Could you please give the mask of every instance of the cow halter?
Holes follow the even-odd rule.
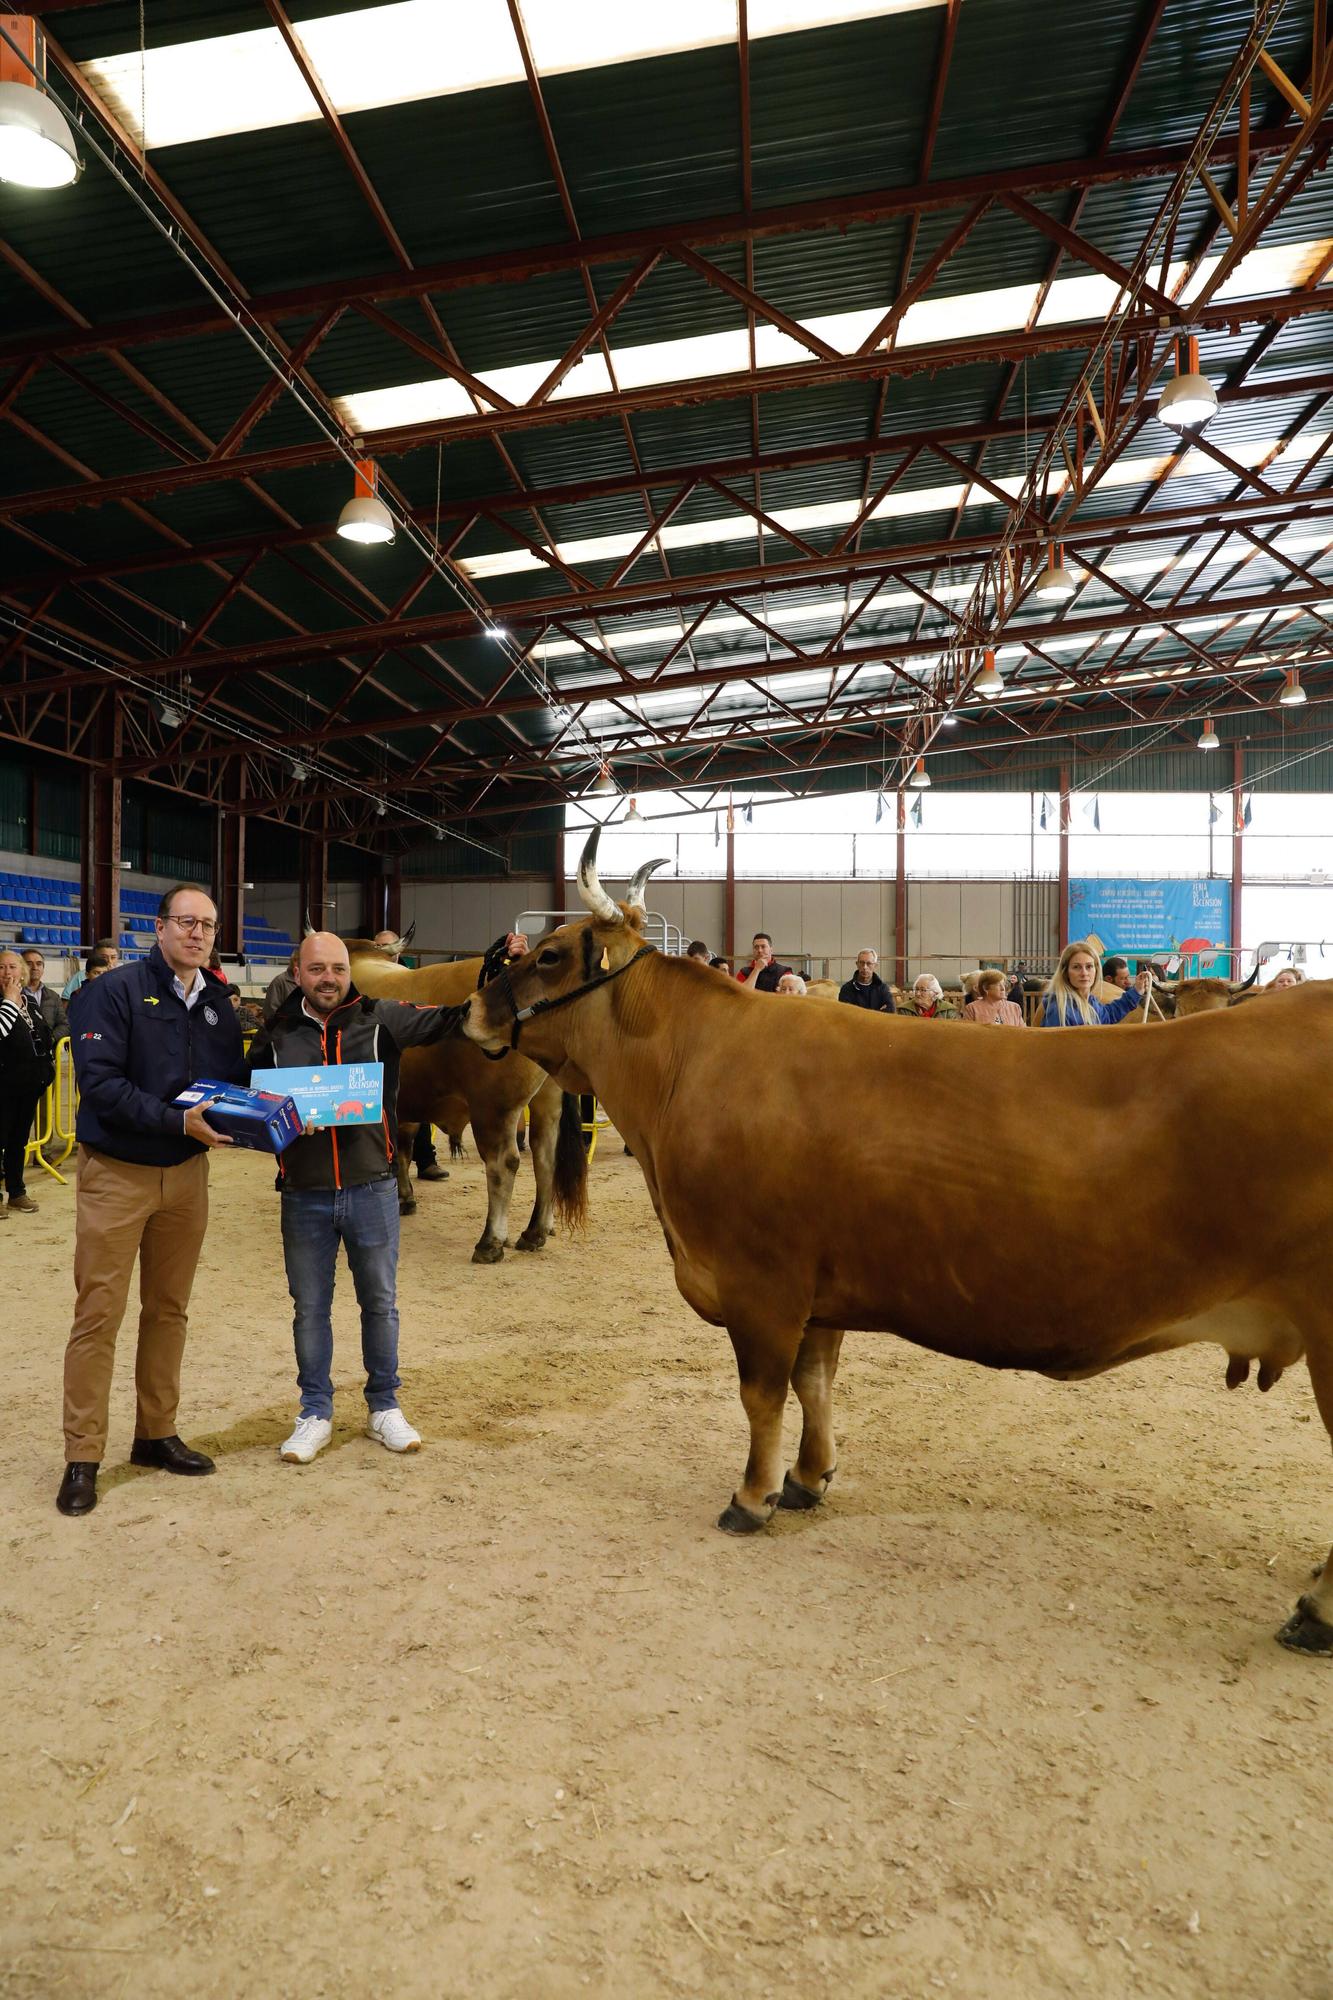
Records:
[[[524,1008],[519,1008],[512,986],[507,965],[500,968],[497,978],[513,1019],[509,1049],[481,1052],[491,1060],[499,1060],[511,1050],[517,1051],[522,1024],[535,1017],[560,1009],[596,989],[618,978],[648,954],[657,951],[655,946],[646,942],[619,967],[602,972],[571,991],[553,998],[541,999]]]

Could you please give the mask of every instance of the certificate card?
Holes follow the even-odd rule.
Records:
[[[254,1072],[255,1086],[291,1096],[303,1121],[320,1128],[379,1123],[383,1113],[383,1067],[382,1063],[341,1065],[310,1069],[286,1068]]]

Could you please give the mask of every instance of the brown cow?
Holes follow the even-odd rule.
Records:
[[[586,1196],[586,1160],[578,1106],[533,1063],[514,1053],[495,1063],[457,1036],[424,1048],[404,1050],[399,1085],[400,1142],[397,1163],[400,1203],[410,1212],[415,1205],[408,1180],[412,1133],[426,1118],[444,1128],[455,1141],[469,1121],[486,1171],[488,1206],[486,1225],[471,1255],[475,1263],[496,1263],[502,1260],[508,1235],[509,1211],[519,1159],[516,1134],[524,1106],[529,1107],[530,1147],[536,1182],[534,1210],[515,1247],[525,1251],[541,1250],[552,1230],[554,1211],[569,1221],[581,1220]],[[364,994],[429,1004],[461,1004],[476,987],[483,960],[474,958],[410,970],[397,964],[391,952],[360,938],[346,942],[355,986]]]
[[[1168,1018],[1183,1019],[1199,1013],[1224,1010],[1248,997],[1255,990],[1260,968],[1257,963],[1250,976],[1242,982],[1198,976],[1157,983],[1153,993]]]
[[[1257,1359],[1265,1383],[1306,1355],[1319,1412],[1333,1435],[1333,1171],[1326,1126],[1333,1081],[1333,986],[1297,989],[1277,1008],[1244,1007],[1149,1034],[1058,1033],[953,1038],[908,1019],[837,1006],[792,1008],[762,994],[748,995],[644,944],[639,910],[612,902],[596,878],[596,831],[579,867],[588,917],[563,925],[470,1000],[464,1031],[485,1048],[518,1044],[569,1090],[594,1089],[643,1170],[683,1297],[708,1322],[728,1328],[751,1434],[744,1476],[718,1525],[737,1534],[763,1528],[775,1507],[813,1508],[835,1471],[832,1389],[844,1328],[889,1332],[946,1355],[1071,1381],[1183,1344],[1216,1340],[1232,1358],[1234,1375]],[[1333,1554],[1280,1636],[1295,1649],[1333,1654]],[[845,1135],[869,1105],[912,1143],[849,1150]],[[1098,1156],[1126,1163],[1110,1177],[1071,1167],[1067,1136],[1092,1133]],[[782,1417],[790,1386],[805,1422],[795,1466],[783,1478]],[[1279,1135],[1254,1171],[1237,1175],[1237,1154],[1260,1130]],[[1114,1298],[1115,1313],[1088,1313],[1086,1300]],[[792,1106],[801,1107],[801,1144],[791,1145]],[[960,1155],[973,1163],[963,1183],[953,1169]]]

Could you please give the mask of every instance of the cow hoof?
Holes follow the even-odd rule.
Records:
[[[544,1248],[547,1238],[547,1232],[525,1230],[516,1243],[515,1248],[521,1251],[532,1252],[539,1251]]]
[[[781,1509],[793,1511],[805,1511],[813,1509],[822,1503],[832,1473],[826,1474],[819,1488],[812,1490],[797,1480],[789,1470],[785,1475],[783,1488],[777,1504]]]
[[[471,1261],[476,1264],[496,1264],[503,1260],[504,1252],[504,1245],[482,1239],[474,1248]]]
[[[718,1518],[717,1527],[726,1532],[737,1535],[754,1534],[767,1526],[768,1516],[756,1514],[741,1504],[733,1494],[732,1501]],[[777,1504],[779,1496],[774,1495],[769,1498],[770,1507]]]
[[[1333,1656],[1333,1625],[1322,1619],[1311,1598],[1303,1596],[1298,1602],[1296,1610],[1276,1635],[1279,1643],[1292,1650],[1319,1656]]]
[[[400,1216],[408,1216],[416,1213],[418,1205],[415,1197],[399,1200],[399,1210]]]

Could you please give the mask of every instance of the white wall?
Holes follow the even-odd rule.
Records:
[[[812,958],[814,973],[846,978],[861,947],[872,946],[890,968],[895,954],[895,885],[893,881],[741,881],[735,888],[735,952],[739,960],[757,929],[771,933],[779,959]],[[1055,883],[1035,885],[1040,905],[1036,927],[1017,923],[1019,890],[1032,902],[1034,886],[1007,881],[928,881],[908,883],[908,977],[925,970],[943,978],[986,958],[1056,951],[1057,892]],[[649,885],[648,906],[681,929],[685,940],[702,937],[717,952],[724,951],[725,885],[720,881],[655,881]],[[614,896],[623,893],[625,884],[608,877],[605,884]],[[578,907],[573,880],[567,884],[567,907]]]
[[[894,957],[895,884],[891,881],[737,881],[735,895],[735,946],[739,958],[757,929],[772,933],[778,958],[812,959],[815,975],[847,977],[859,948],[873,945],[890,971]],[[943,979],[986,958],[1056,951],[1056,884],[931,880],[908,883],[908,977],[926,969]],[[459,882],[403,881],[402,927],[417,921],[416,945],[427,952],[479,953],[528,911],[544,911],[557,905],[552,881],[521,878]],[[725,884],[719,880],[657,880],[649,884],[648,907],[678,929],[685,943],[700,937],[720,954],[725,946]],[[247,908],[299,936],[303,918],[296,886],[266,884],[247,894]],[[343,935],[355,934],[362,921],[362,884],[344,882],[330,886],[330,920]],[[567,882],[559,907],[576,912],[580,907],[573,879]],[[626,882],[606,877],[609,893],[623,896]],[[1027,899],[1028,919],[1020,923],[1020,897]]]
[[[479,953],[512,927],[522,912],[551,908],[554,902],[554,884],[548,879],[520,878],[488,881],[436,882],[404,878],[401,890],[402,929],[417,922],[415,945],[425,950]]]

